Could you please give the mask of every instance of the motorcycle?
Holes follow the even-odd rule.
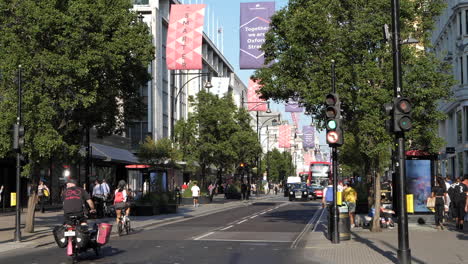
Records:
[[[99,256],[101,247],[108,242],[112,226],[104,223],[99,224],[94,224],[93,228],[89,230],[87,225],[82,225],[78,217],[76,216],[69,216],[70,221],[63,225],[58,226],[54,228],[54,237],[58,246],[62,248],[67,248],[67,255],[71,257],[73,263],[77,263],[79,254],[85,252],[89,249],[93,249],[96,255]]]

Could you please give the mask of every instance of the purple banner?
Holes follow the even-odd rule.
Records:
[[[295,101],[291,100],[289,100],[285,105],[285,112],[303,112],[303,107],[300,107],[299,103]]]
[[[254,3],[241,3],[240,6],[240,69],[256,69],[264,67],[264,52],[260,50],[261,45],[265,42],[265,33],[269,30],[270,18],[275,11],[275,2],[256,2]]]
[[[314,135],[315,130],[313,126],[303,126],[303,147],[306,148],[314,148],[315,146],[315,133]]]

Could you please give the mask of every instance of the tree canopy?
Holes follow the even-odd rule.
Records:
[[[139,22],[130,2],[125,0],[107,1],[103,0],[93,1],[80,0],[72,1],[55,0],[37,1],[30,0],[18,1],[0,0],[0,68],[1,77],[0,84],[0,156],[5,157],[11,149],[11,135],[9,130],[16,119],[17,91],[17,73],[20,64],[22,68],[22,121],[26,132],[26,144],[22,154],[30,161],[36,161],[54,156],[66,155],[76,153],[80,148],[84,129],[96,127],[101,136],[121,131],[126,121],[139,116],[142,109],[138,89],[150,79],[147,69],[155,54],[148,28],[145,23]]]
[[[325,95],[331,91],[331,75],[330,71],[332,60],[336,63],[337,88],[342,104],[346,141],[353,145],[347,149],[354,153],[358,153],[375,167],[382,167],[393,144],[390,136],[385,130],[384,121],[388,118],[382,110],[383,104],[392,102],[393,93],[392,64],[392,46],[383,41],[382,30],[383,24],[391,24],[391,15],[390,1],[378,0],[320,1],[291,0],[287,7],[280,10],[272,17],[271,28],[266,37],[266,43],[261,47],[265,51],[266,63],[274,62],[271,66],[257,70],[253,76],[262,83],[261,93],[263,97],[281,101],[296,95],[314,117],[318,127],[323,127],[324,114],[323,109]],[[444,117],[437,109],[437,100],[450,97],[450,88],[454,83],[447,64],[439,60],[430,52],[429,33],[434,17],[439,14],[443,5],[441,1],[403,0],[401,4],[401,40],[411,36],[420,38],[421,46],[409,45],[402,45],[403,76],[403,95],[412,99],[414,129],[408,135],[412,148],[435,152],[440,148],[442,142],[437,135],[437,121]]]

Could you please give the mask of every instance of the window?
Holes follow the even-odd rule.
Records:
[[[465,10],[465,34],[468,34],[468,10]]]
[[[461,84],[464,84],[464,72],[463,61],[463,57],[460,57],[460,80]]]
[[[465,127],[465,141],[468,141],[468,107],[466,106],[464,107],[464,111]]]
[[[458,175],[461,179],[462,178],[464,173],[464,169],[463,162],[464,164],[463,156],[463,152],[459,152],[457,153],[458,165]]]
[[[462,143],[462,113],[461,111],[457,111],[456,115],[457,135],[457,143],[460,144]]]
[[[461,37],[462,33],[462,16],[460,11],[458,14],[459,24],[458,22],[459,26],[459,34]]]

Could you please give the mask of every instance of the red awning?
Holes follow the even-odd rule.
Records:
[[[406,156],[431,156],[431,154],[427,152],[419,150],[410,150],[406,152]]]
[[[133,164],[132,164],[130,165],[126,165],[125,168],[130,169],[141,169],[150,168],[150,165]]]

